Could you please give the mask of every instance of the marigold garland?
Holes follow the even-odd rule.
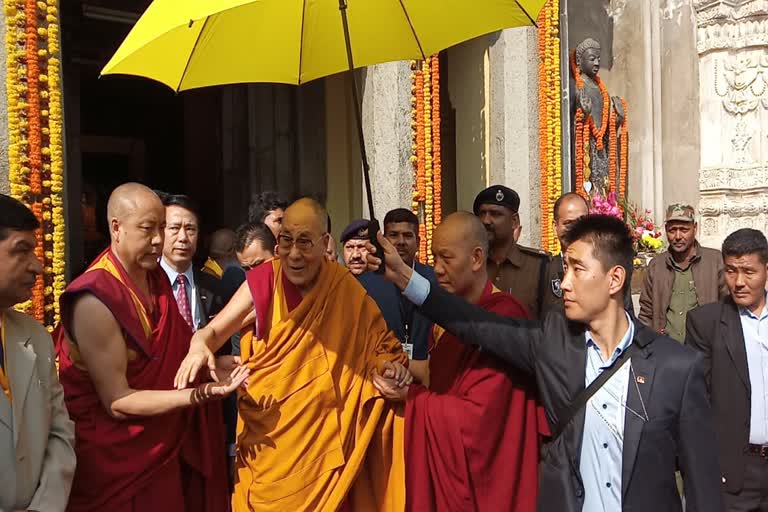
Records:
[[[561,136],[562,132],[560,94],[561,86],[559,25],[560,0],[549,0],[540,13],[538,22],[539,32],[539,100],[540,132],[539,137],[541,169],[541,204],[542,248],[552,252],[559,252],[559,245],[553,227],[553,204],[562,193],[562,166],[561,157],[562,145]]]
[[[412,61],[411,66],[412,72],[412,119],[411,123],[412,147],[411,161],[415,172],[412,208],[419,218],[419,258],[429,264],[433,263],[433,257],[430,251],[434,227],[441,221],[442,215],[441,147],[440,130],[441,125],[440,108],[439,58],[437,54],[421,62]]]
[[[65,243],[63,201],[63,126],[61,80],[59,15],[58,0],[4,0],[6,20],[7,84],[9,135],[9,176],[11,195],[25,203],[41,222],[41,227],[36,233],[37,243],[35,254],[43,264],[44,272],[36,281],[31,300],[19,306],[20,310],[31,313],[51,330],[59,319],[58,299],[65,287]]]

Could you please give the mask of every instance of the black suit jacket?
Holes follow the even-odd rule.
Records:
[[[625,416],[622,486],[623,511],[682,511],[674,474],[678,466],[684,477],[687,512],[720,512],[724,510],[719,485],[719,471],[711,413],[706,394],[703,356],[673,340],[653,332],[635,321],[634,343],[640,348],[631,358],[635,375],[643,380],[638,385],[649,418],[647,422],[628,412]],[[567,321],[562,311],[549,311],[542,323],[502,318],[470,304],[434,286],[422,308],[423,313],[463,341],[476,344],[506,361],[519,370],[535,376],[550,426],[554,427],[576,397],[585,387],[586,351],[585,326]],[[585,412],[583,408],[548,447],[541,466],[538,509],[543,512],[582,512],[584,489],[579,470]],[[644,410],[634,380],[630,379],[627,406],[636,411]]]
[[[689,312],[687,316],[685,343],[700,351],[704,355],[705,367],[705,376],[714,414],[715,428],[718,438],[723,488],[730,493],[738,493],[742,489],[747,446],[749,442],[751,407],[751,389],[745,343],[739,312],[732,299],[728,297],[719,302],[704,305]]]

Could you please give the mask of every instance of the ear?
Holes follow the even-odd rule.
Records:
[[[695,221],[693,226],[694,230],[694,236],[698,236],[698,223],[696,222]]]
[[[110,219],[110,232],[111,236],[114,241],[119,242],[120,224],[119,220],[114,217]]]
[[[485,252],[482,247],[477,246],[472,250],[471,259],[471,267],[474,273],[478,271],[486,264],[486,256]]]
[[[610,269],[608,273],[610,278],[610,283],[609,292],[612,296],[616,294],[622,294],[622,291],[627,278],[628,278],[627,273],[623,266],[617,265]],[[622,299],[623,301],[623,294]]]

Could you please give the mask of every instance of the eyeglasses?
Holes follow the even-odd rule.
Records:
[[[294,245],[295,245],[298,250],[303,253],[308,253],[313,249],[316,242],[309,238],[301,237],[294,240],[291,236],[280,234],[277,239],[278,248],[284,251],[290,251]],[[322,235],[318,240],[319,241]]]

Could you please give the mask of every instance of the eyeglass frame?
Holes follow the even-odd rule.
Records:
[[[320,235],[317,240],[306,238],[305,241],[309,243],[309,247],[303,249],[297,244],[301,239],[301,235],[297,238],[293,238],[285,234],[281,233],[277,236],[276,244],[279,249],[286,250],[289,252],[293,249],[294,245],[302,254],[307,254],[314,248],[316,243],[320,241],[324,237],[329,234],[327,232]],[[281,242],[285,237],[290,238],[290,243],[287,247],[281,246]]]

